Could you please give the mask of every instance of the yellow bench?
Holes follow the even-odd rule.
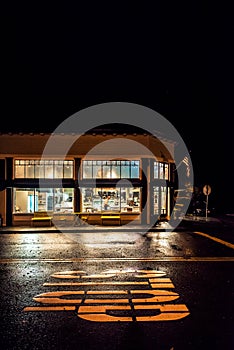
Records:
[[[35,217],[31,218],[31,225],[34,226],[52,226],[52,216],[49,216],[48,212],[44,211],[42,212],[34,212],[34,216]]]
[[[71,212],[55,212],[52,217],[54,225],[73,225],[75,219],[75,215]]]
[[[121,220],[120,215],[113,215],[109,214],[111,215],[106,214],[108,215],[103,215],[101,216],[102,224],[103,225],[105,224],[103,223],[108,223],[110,225],[112,221],[112,224],[117,222],[119,226],[121,224]]]
[[[78,212],[74,212],[75,218],[74,222],[74,226],[80,226],[86,223],[87,223],[89,217],[89,213],[88,212],[86,213]]]

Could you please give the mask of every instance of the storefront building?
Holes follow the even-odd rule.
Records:
[[[83,214],[88,213],[88,224],[102,225],[101,216],[105,213],[119,213],[121,225],[132,223],[137,224],[153,224],[161,214],[169,216],[174,204],[174,194],[177,188],[175,166],[173,157],[175,145],[173,141],[166,140],[162,143],[159,139],[145,132],[116,132],[111,129],[103,130],[93,130],[83,135],[56,134],[56,146],[53,153],[42,157],[43,151],[51,135],[47,134],[0,134],[0,211],[3,226],[31,226],[35,213],[49,212],[53,217],[57,217],[76,213]],[[70,136],[75,140],[64,158],[59,147],[68,142]]]

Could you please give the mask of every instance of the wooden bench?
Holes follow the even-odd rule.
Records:
[[[49,216],[49,213],[45,211],[40,211],[42,212],[34,212],[34,216],[35,217],[31,218],[31,225],[35,227],[36,226],[52,226],[52,216]]]
[[[101,215],[102,226],[103,225],[105,225],[105,223],[109,225],[113,225],[117,223],[119,225],[121,225],[121,218],[119,214],[105,214]]]

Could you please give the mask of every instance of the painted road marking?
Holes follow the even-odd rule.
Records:
[[[209,235],[205,233],[201,232],[194,231],[194,233],[205,237],[210,239],[214,241],[222,244],[232,249],[234,249],[234,244],[232,244],[228,242],[215,237]]]
[[[136,317],[136,321],[169,321],[182,319],[190,314],[188,308],[183,304],[179,304],[175,305],[147,305],[143,308],[152,310],[154,309],[158,310],[159,309],[161,313],[157,315],[153,316],[144,316]],[[142,307],[136,304],[135,309],[138,310]]]
[[[189,315],[188,309],[185,305],[181,305],[152,305],[142,306],[138,305],[134,306],[134,309],[136,314],[135,318],[128,316],[121,316],[117,314],[123,311],[129,311],[130,314],[132,310],[130,306],[122,306],[120,307],[115,305],[105,306],[106,305],[98,306],[81,306],[79,309],[78,316],[83,319],[90,321],[101,322],[114,322],[127,321],[129,322],[134,320],[143,322],[147,321],[169,321],[178,320],[185,317]],[[155,315],[141,316],[137,316],[137,311],[144,311],[147,309],[151,311],[155,311]],[[114,310],[116,313],[111,315]]]
[[[161,257],[145,258],[118,258],[114,257],[106,258],[94,258],[90,257],[84,258],[73,258],[67,259],[63,258],[59,259],[54,259],[34,258],[24,259],[26,258],[20,259],[8,258],[0,259],[0,264],[23,264],[28,263],[26,264],[35,263],[57,263],[61,264],[61,263],[65,264],[70,263],[93,263],[124,262],[234,262],[234,256],[227,257],[229,256],[221,257],[194,257],[190,256],[188,257],[184,256],[172,257]]]
[[[51,277],[64,279],[67,278],[72,278],[72,279],[76,278],[99,279],[106,278],[110,278],[115,276],[119,276],[124,274],[129,273],[129,274],[134,273],[134,277],[136,278],[149,277],[147,278],[153,277],[157,277],[164,276],[167,274],[164,272],[160,272],[157,270],[152,272],[151,270],[137,270],[137,272],[132,270],[131,269],[127,270],[123,269],[125,270],[109,270],[105,271],[101,274],[88,275],[83,271],[77,270],[79,271],[73,271],[67,270],[69,271],[58,272],[51,275]]]
[[[81,289],[73,290],[52,291],[39,294],[34,297],[33,301],[43,305],[25,307],[24,312],[37,311],[75,311],[79,318],[90,321],[101,322],[129,322],[136,321],[140,322],[151,321],[168,321],[177,320],[185,317],[190,314],[186,305],[170,303],[179,298],[179,294],[165,288],[171,289],[175,288],[170,278],[164,277],[166,273],[162,271],[154,270],[106,270],[101,273],[93,275],[86,274],[85,271],[62,271],[52,274],[50,278],[55,278],[64,279],[71,278],[75,279],[79,278],[95,279],[95,282],[71,282],[45,283],[44,286],[60,286],[64,285],[69,287],[74,285]],[[122,290],[97,290],[87,289],[87,287],[92,288],[98,285],[112,287],[115,286],[121,286]],[[122,281],[113,281],[108,279],[113,278],[118,278]],[[83,286],[87,286],[85,290],[81,290]],[[109,281],[102,281],[107,278]],[[139,288],[135,289],[136,285]],[[124,278],[128,280],[121,280]]]
[[[128,291],[124,290],[119,291],[88,291],[85,298],[84,303],[102,303],[106,304],[115,302],[116,303],[128,303],[129,299],[116,299],[118,298],[102,299],[104,298],[97,299],[97,296],[113,295],[111,297],[122,295],[126,296],[130,295],[130,299],[138,303],[159,302],[165,302],[174,300],[179,298],[178,294],[174,292],[162,290],[130,290]],[[85,295],[85,291],[57,291],[51,292],[42,293],[33,298],[33,300],[40,303],[51,304],[57,303],[64,304],[62,303],[73,304],[81,304]],[[70,296],[76,296],[79,295],[82,297],[79,299],[71,299]],[[90,296],[94,296],[95,294],[96,298],[94,299],[88,297]],[[69,297],[69,299],[63,298],[67,296]]]
[[[104,281],[100,282],[68,282],[48,283],[44,283],[43,286],[95,286],[100,285],[98,286],[105,285],[133,285],[135,284],[148,285],[148,282],[133,282],[125,281],[121,282],[115,281],[111,281],[105,282],[107,281]]]
[[[40,306],[32,307],[26,307],[25,306],[24,311],[28,312],[33,311],[75,311],[75,306],[54,306],[50,307]]]
[[[133,320],[132,316],[114,316],[108,314],[112,311],[122,312],[120,311],[129,311],[130,314],[132,310],[132,309],[130,305],[121,305],[123,306],[110,305],[106,306],[102,305],[103,306],[80,306],[78,313],[79,317],[88,321],[103,322],[132,322]]]
[[[51,283],[48,282],[43,284],[43,286],[51,286],[49,287],[56,286],[102,286],[107,285],[114,286],[123,285],[127,286],[134,285],[148,285],[148,282],[131,282],[127,281],[119,282],[109,281],[111,282],[85,282],[81,283],[77,282],[65,282],[55,283],[51,282]],[[155,283],[151,284],[153,288],[174,288],[174,287],[173,283]]]

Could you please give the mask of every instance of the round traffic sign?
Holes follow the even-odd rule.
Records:
[[[208,195],[207,196],[211,193],[211,189],[210,185],[206,185],[203,187],[203,191],[204,195]]]

